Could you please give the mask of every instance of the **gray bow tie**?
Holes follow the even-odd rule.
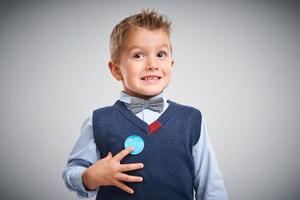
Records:
[[[126,107],[129,109],[135,114],[140,112],[144,109],[148,109],[161,113],[163,110],[164,105],[164,101],[162,97],[160,97],[158,98],[146,100],[136,98],[132,98],[130,104]]]

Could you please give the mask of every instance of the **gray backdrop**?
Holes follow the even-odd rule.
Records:
[[[68,156],[79,134],[81,124],[93,109],[111,104],[118,98],[121,84],[113,79],[108,70],[107,64],[109,58],[108,45],[109,35],[114,25],[127,16],[135,13],[142,8],[154,8],[168,15],[175,22],[172,37],[175,62],[172,84],[167,90],[168,97],[180,103],[193,105],[202,111],[207,123],[210,136],[224,175],[226,187],[231,200],[263,200],[300,199],[300,170],[299,146],[300,110],[298,105],[300,101],[299,54],[300,47],[299,4],[294,1],[160,1],[139,1],[121,0],[108,2],[104,1],[1,1],[0,14],[0,87],[1,94],[0,147],[0,199],[27,199],[32,200],[75,199],[76,195],[67,190],[61,177]]]

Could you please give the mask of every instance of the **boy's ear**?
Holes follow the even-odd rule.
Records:
[[[123,80],[123,79],[120,69],[118,65],[111,61],[108,63],[108,65],[110,70],[112,75],[113,75],[115,79],[119,81]]]
[[[172,68],[173,66],[175,62],[176,61],[172,59],[171,64]]]

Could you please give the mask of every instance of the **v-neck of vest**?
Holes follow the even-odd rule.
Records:
[[[150,124],[149,125],[134,114],[126,107],[125,103],[119,100],[117,101],[116,101],[114,105],[123,116],[124,116],[131,122],[139,128],[143,130],[145,133],[149,134],[153,134],[156,132],[167,123],[167,122],[175,113],[177,109],[176,108],[175,103],[169,100],[168,101],[169,105],[167,109],[161,114],[159,118]]]

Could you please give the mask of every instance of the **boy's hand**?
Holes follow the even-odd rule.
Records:
[[[131,188],[124,184],[123,182],[142,182],[144,178],[136,176],[131,176],[124,173],[123,172],[135,170],[143,168],[143,163],[124,164],[120,164],[120,161],[135,149],[132,147],[128,148],[123,150],[113,157],[110,151],[105,158],[101,159],[92,165],[88,168],[86,170],[82,175],[83,183],[87,189],[92,190],[96,189],[98,186],[102,186],[113,185],[131,194],[134,192]]]

